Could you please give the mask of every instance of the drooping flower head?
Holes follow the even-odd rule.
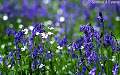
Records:
[[[32,57],[34,60],[37,56],[38,54],[38,50],[39,49],[35,48],[32,53]]]
[[[119,65],[117,64],[116,63],[113,67],[112,71],[113,75],[117,75],[118,73]]]
[[[117,44],[116,46],[117,41],[115,41],[115,40],[111,34],[107,33],[105,33],[104,36],[104,45],[107,46],[111,46],[111,47],[113,51],[117,50]]]
[[[24,32],[22,31],[18,31],[14,36],[15,39],[14,42],[16,46],[19,42],[20,43],[25,44],[26,42],[24,36]]]
[[[58,44],[60,45],[58,46],[62,46],[61,47],[66,45],[67,43],[67,38],[65,36],[62,40],[59,40]]]
[[[96,67],[95,67],[91,69],[89,73],[89,75],[96,75]]]
[[[99,12],[99,14],[97,18],[98,24],[98,25],[100,28],[104,28],[104,21],[103,17],[102,12]]]
[[[16,31],[15,30],[11,28],[7,28],[6,31],[6,32],[8,36],[13,35],[17,34],[16,33]]]
[[[3,58],[0,54],[0,65],[2,63],[3,59]]]
[[[80,26],[80,31],[85,32],[83,33],[88,34],[94,31],[93,26],[92,28],[91,24],[87,24],[87,25]]]
[[[34,35],[38,32],[38,33],[42,33],[46,30],[44,30],[44,26],[41,22],[40,24],[36,24],[34,25],[34,29],[32,31],[33,36]]]
[[[46,55],[46,59],[52,59],[53,55],[54,54],[50,51],[47,51]]]
[[[81,49],[81,47],[83,44],[83,37],[79,38],[81,39],[77,39],[74,43],[73,41],[72,47],[77,50]]]
[[[98,61],[98,57],[96,52],[92,51],[89,57],[88,56],[88,61],[89,63]]]
[[[42,45],[40,44],[39,43],[38,49],[38,53],[41,54],[42,54],[44,50]]]

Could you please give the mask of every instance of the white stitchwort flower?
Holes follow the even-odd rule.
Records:
[[[22,32],[23,30],[24,34],[28,34],[28,29],[23,29]]]
[[[28,29],[32,31],[34,28],[34,26],[29,26]]]
[[[116,21],[120,21],[120,17],[118,16],[116,17],[115,18]]]
[[[59,49],[63,49],[63,47],[58,46],[57,48]]]
[[[61,50],[56,50],[56,53],[59,53],[60,51]]]
[[[37,32],[36,31],[36,35],[39,35],[41,33]]]
[[[51,19],[50,21],[49,19],[47,22],[48,25],[51,25],[52,23]]]
[[[42,38],[45,38],[45,40],[48,36],[48,34],[47,34],[43,32],[44,33],[41,33]]]
[[[27,48],[27,46],[25,46],[20,49],[23,51],[25,51]]]
[[[81,49],[84,49],[84,46],[81,46]]]
[[[46,33],[49,35],[50,35],[54,34],[51,32]]]
[[[50,41],[50,44],[52,44],[56,41],[52,40],[54,41]]]
[[[50,20],[46,21],[44,23],[45,26],[52,25],[52,21]]]
[[[16,46],[14,46],[14,49],[16,49]]]
[[[13,28],[13,24],[10,24],[9,27],[12,28]]]
[[[71,46],[67,46],[68,49],[71,49]]]
[[[24,27],[23,26],[21,23],[19,26],[20,29]]]
[[[11,66],[11,64],[9,64],[8,67],[9,69]]]
[[[8,42],[8,46],[11,46],[13,44],[10,42]]]
[[[1,47],[3,50],[5,48],[5,44],[2,44]]]
[[[8,16],[6,15],[4,15],[3,18],[4,21],[8,20]]]
[[[48,27],[48,29],[53,30],[55,28],[51,27]]]
[[[45,65],[42,64],[38,67],[41,68],[45,66]]]
[[[115,55],[114,57],[113,55],[111,61],[113,61],[113,63],[116,59]]]
[[[17,20],[18,23],[21,23],[22,21],[19,17]]]
[[[59,20],[60,22],[64,22],[65,20],[65,19],[62,15]]]

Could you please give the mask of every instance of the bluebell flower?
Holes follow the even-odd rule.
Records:
[[[84,40],[83,38],[84,42],[84,43],[88,43],[93,41],[92,34],[91,33],[88,35],[84,35]]]
[[[99,22],[104,22],[103,16],[101,11],[100,13],[99,11],[99,16],[97,18]]]
[[[83,12],[85,17],[85,20],[87,23],[90,18],[90,12],[88,10],[84,10]]]
[[[38,50],[39,54],[42,54],[44,50],[42,45],[40,44],[39,43]]]
[[[3,58],[0,54],[0,65],[2,63],[3,59]]]
[[[85,54],[87,57],[90,56],[91,52],[92,49],[93,51],[93,47],[94,47],[92,42],[88,43],[84,43]]]
[[[37,57],[38,53],[38,49],[36,47],[32,53],[32,58],[35,59]]]
[[[36,67],[35,61],[32,61],[31,67],[32,71],[34,71]]]
[[[14,54],[14,52],[9,52],[8,56],[7,54],[7,59],[10,60],[10,63],[12,67],[15,63]]]
[[[11,66],[14,66],[15,62],[14,55],[11,60]]]
[[[99,12],[99,16],[97,17],[98,25],[99,27],[104,28],[104,21],[103,17],[102,12]]]
[[[72,53],[71,57],[72,55],[72,58],[78,58],[78,55],[74,53]]]
[[[107,45],[111,45],[111,44],[113,41],[113,39],[111,35],[107,33],[104,35],[104,44]]]
[[[90,0],[91,2],[90,1],[88,5],[90,9],[93,9],[97,6],[94,0]]]
[[[59,40],[58,44],[60,45],[58,46],[62,46],[60,47],[67,45],[67,38],[65,36],[62,40]]]
[[[81,73],[83,74],[81,75],[85,75],[86,70],[87,70],[86,66],[83,66],[82,69]]]
[[[9,52],[8,57],[10,60],[13,56],[13,52]]]
[[[72,48],[71,48],[70,49],[69,48],[67,52],[69,53],[67,54],[70,54],[74,52]]]
[[[76,74],[74,75],[82,75],[81,72],[76,72]]]
[[[28,47],[31,52],[34,46],[34,36],[32,35],[31,34],[28,38]]]
[[[94,36],[97,41],[100,41],[100,32],[99,32],[95,30],[94,31]]]
[[[92,51],[94,47],[93,42],[94,31],[93,27],[89,24],[81,26],[80,27],[80,31],[84,32],[85,33],[83,37],[83,44],[85,52],[86,57],[90,56],[91,52],[91,49]]]
[[[50,51],[47,51],[46,55],[46,59],[52,59],[53,55],[54,54]]]
[[[115,41],[115,40],[111,34],[107,33],[104,35],[104,45],[107,46],[111,46],[111,47],[113,51],[117,50],[117,44],[116,46],[117,41]]]
[[[99,43],[101,43],[100,32],[99,32],[95,30],[94,31],[94,38],[96,42],[96,47],[98,50],[101,44]]]
[[[14,44],[18,47],[19,42],[20,43],[25,44],[26,42],[24,36],[24,32],[21,31],[17,32],[14,36]]]
[[[37,31],[38,32],[41,33],[45,32],[44,27],[45,26],[41,23],[39,24],[34,24],[34,29],[32,31],[32,35],[35,35]]]
[[[74,42],[73,41],[72,47],[77,50],[81,49],[81,47],[83,44],[83,37],[82,37],[78,39]]]
[[[90,33],[94,31],[93,26],[92,28],[91,24],[87,24],[87,25],[80,26],[80,31],[81,31],[88,35]]]
[[[85,61],[84,57],[80,57],[80,60],[78,62],[78,66],[80,66],[84,64],[84,59]]]
[[[6,32],[8,36],[13,35],[17,34],[16,33],[16,31],[15,30],[11,28],[7,28],[6,31]]]
[[[19,50],[18,52],[17,50],[16,55],[17,60],[20,60],[21,59],[21,55]]]
[[[89,75],[96,75],[96,67],[95,67],[91,69],[89,73]]]
[[[31,64],[31,68],[33,72],[35,69],[39,68],[39,67],[41,63],[39,60],[34,59]]]
[[[93,62],[97,62],[98,61],[98,57],[96,52],[92,51],[89,57],[88,56],[88,61],[89,63]]]
[[[113,75],[118,75],[118,73],[119,65],[117,64],[116,63],[113,67],[112,71]]]

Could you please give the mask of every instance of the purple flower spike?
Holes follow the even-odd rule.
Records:
[[[50,51],[49,50],[46,54],[46,58],[49,59],[51,59],[53,57],[53,53]]]
[[[98,58],[97,54],[95,53],[97,52],[91,52],[90,56],[88,57],[88,61],[89,63],[93,61],[96,62]]]
[[[41,24],[36,24],[34,25],[34,29],[32,31],[32,35],[35,35],[37,31],[38,32],[40,33],[44,32],[44,26],[41,22]]]
[[[61,47],[66,45],[67,43],[67,38],[65,36],[63,39],[58,42]]]
[[[15,40],[14,38],[14,43],[17,47],[18,45],[18,43],[26,44],[24,43],[26,42],[24,36],[24,32],[20,31],[18,32],[14,35]]]
[[[118,70],[119,66],[118,64],[115,64],[112,71],[113,73],[113,75],[117,75],[118,74]]]
[[[16,31],[14,29],[10,28],[9,27],[6,31],[6,32],[8,36],[13,35],[17,34],[16,33]]]
[[[80,49],[83,43],[83,38],[81,36],[81,38],[76,40],[72,45],[73,48],[76,49]]]
[[[91,25],[92,24],[88,24],[86,25],[80,26],[80,31],[85,32],[83,33],[88,34],[92,32],[93,32],[94,29],[93,28]]]
[[[37,51],[36,47],[32,53],[32,57],[33,59],[37,57],[38,53],[38,49]]]
[[[82,69],[82,75],[85,75],[86,70],[87,70],[86,66],[83,66]]]
[[[2,63],[3,59],[1,55],[0,56],[0,65]]]
[[[43,49],[42,45],[39,45],[38,47],[38,51],[41,55],[42,54],[44,49]]]
[[[89,75],[96,75],[96,67],[94,67],[94,68],[90,70]]]
[[[97,18],[99,22],[103,22],[104,20],[103,19],[102,12],[99,12],[99,16]]]

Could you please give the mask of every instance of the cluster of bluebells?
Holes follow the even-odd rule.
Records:
[[[101,46],[103,49],[103,47],[107,49],[107,48],[111,47],[113,53],[114,52],[118,52],[119,54],[119,47],[118,42],[113,34],[108,32],[104,31],[104,23],[103,19],[104,20],[102,16],[102,15],[101,11],[99,14],[98,23],[100,25],[101,31],[98,31],[93,28],[94,27],[90,25],[92,24],[88,24],[86,25],[80,26],[80,31],[84,32],[84,35],[79,39],[81,40],[75,40],[77,41],[73,42],[73,46],[72,48],[76,50],[80,50],[81,53],[79,53],[83,56],[79,63],[84,65],[84,62],[86,59],[88,64],[86,65],[94,64],[94,66],[96,66],[96,62],[98,65],[98,62],[101,62],[101,55],[99,53]],[[118,73],[118,68],[119,68],[118,64],[114,66],[113,65],[113,70],[110,71],[113,73],[113,75],[117,75]],[[97,68],[95,67],[89,71],[88,69],[90,75],[96,75],[97,73]],[[104,70],[103,68],[106,67],[102,65],[104,64],[101,64],[102,71],[103,69]],[[81,72],[80,75],[85,73]],[[102,72],[103,75],[104,73],[104,71],[103,70]],[[82,49],[84,49],[83,53],[82,50]],[[117,64],[119,62],[118,60]],[[102,57],[104,57],[103,55]],[[105,60],[104,58],[103,60]],[[102,73],[98,73],[100,74]],[[107,58],[108,60],[108,57]],[[118,58],[119,60],[119,57]]]
[[[21,51],[26,51],[24,50],[29,49],[30,54],[30,58],[34,59],[33,60],[32,65],[31,63],[32,70],[34,70],[36,66],[41,64],[40,61],[40,60],[36,59],[41,56],[39,55],[43,56],[43,51],[44,51],[43,47],[42,42],[37,43],[40,45],[36,45],[35,42],[35,37],[37,36],[41,37],[41,40],[47,39],[49,37],[47,36],[46,38],[46,35],[48,35],[44,30],[43,24],[36,24],[34,25],[27,29],[28,28],[23,29],[19,31],[16,31],[10,28],[7,29],[7,32],[8,36],[12,36],[14,37],[14,41],[15,49],[16,49],[13,53],[13,51],[9,53],[8,57],[12,58],[11,59],[11,60],[15,60],[14,59],[13,55],[16,54],[17,61],[18,59],[20,62],[21,58]],[[52,57],[52,53],[48,51],[47,50],[46,56],[47,58],[51,58]],[[15,64],[14,62],[13,64]]]
[[[44,27],[46,26],[41,23],[39,24],[35,24],[27,28],[23,28],[18,31],[17,31],[14,29],[8,28],[6,31],[6,32],[10,39],[12,36],[14,39],[13,43],[15,47],[14,46],[14,50],[11,50],[6,53],[6,57],[5,55],[4,58],[0,55],[0,64],[2,64],[2,62],[5,62],[5,65],[9,67],[8,68],[12,69],[17,64],[21,66],[22,65],[26,64],[30,67],[28,67],[29,73],[34,72],[36,72],[41,71],[43,75],[44,74],[48,71],[57,74],[59,70],[57,72],[56,68],[61,66],[57,66],[60,64],[63,65],[62,69],[64,72],[66,68],[71,65],[71,67],[73,66],[72,63],[76,64],[74,65],[75,69],[73,73],[74,74],[76,74],[77,71],[77,75],[86,75],[84,74],[95,75],[100,74],[102,73],[100,72],[105,72],[101,74],[107,74],[108,74],[106,70],[105,69],[107,64],[104,62],[112,62],[107,56],[106,60],[103,60],[101,59],[108,55],[102,56],[100,53],[101,50],[99,49],[104,48],[106,51],[107,49],[107,48],[111,47],[112,53],[117,54],[119,53],[118,42],[113,34],[106,31],[104,31],[104,23],[102,15],[101,11],[99,14],[98,21],[99,26],[100,24],[101,31],[98,31],[90,24],[80,26],[80,32],[81,32],[85,33],[78,39],[74,41],[72,41],[69,45],[69,42],[67,38],[69,36],[65,35],[64,35],[62,39],[58,37],[53,33],[52,34],[53,27]],[[119,64],[119,60],[115,61],[117,62],[114,61],[112,65],[114,65],[110,71],[111,71],[113,75],[117,75],[118,74]],[[64,62],[67,62],[64,66],[63,59],[65,59]],[[68,70],[72,70],[73,72],[72,68]],[[100,69],[98,72],[98,68]],[[50,41],[53,40],[54,38],[54,41]],[[81,67],[82,65],[82,69]]]

